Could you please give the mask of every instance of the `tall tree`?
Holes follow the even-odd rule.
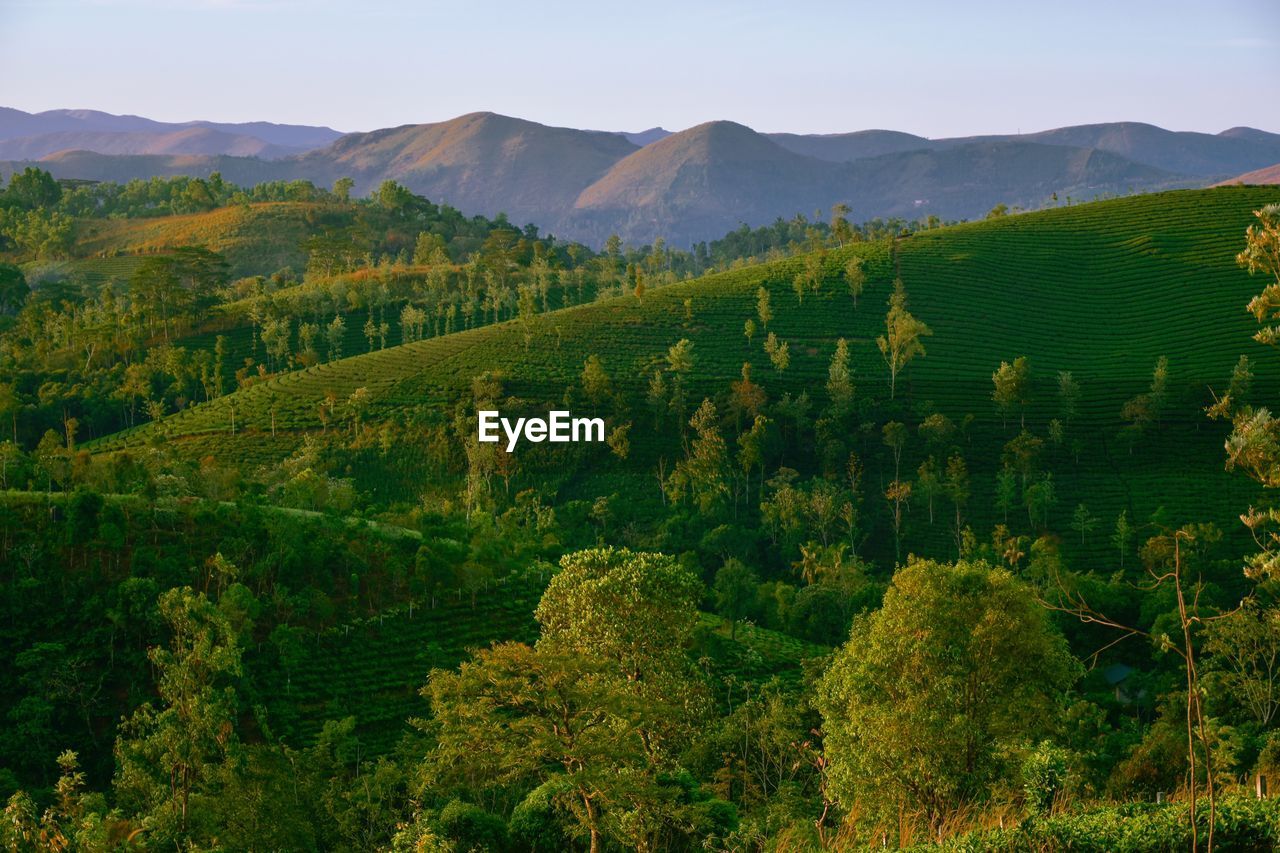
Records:
[[[1002,361],[999,367],[992,375],[993,389],[992,398],[1006,425],[1008,417],[1015,409],[1019,411],[1021,427],[1025,430],[1025,417],[1026,407],[1030,392],[1030,372],[1027,358],[1019,356],[1011,363]]]
[[[159,707],[146,702],[123,725],[116,747],[117,769],[115,788],[122,802],[157,821],[176,841],[189,831],[191,796],[215,783],[221,767],[234,760],[237,752],[235,680],[240,676],[240,652],[230,620],[204,595],[184,586],[160,594],[158,608],[172,635],[168,647],[153,648],[148,655],[158,674]]]
[[[889,370],[889,381],[892,400],[896,395],[896,382],[899,374],[915,357],[925,355],[925,348],[921,339],[933,333],[925,323],[915,318],[906,308],[906,294],[901,279],[895,281],[895,289],[889,300],[889,309],[886,316],[886,333],[876,339],[877,345]]]

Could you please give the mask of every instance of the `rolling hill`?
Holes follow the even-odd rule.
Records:
[[[618,134],[558,128],[489,113],[473,113],[445,122],[386,129],[364,134],[351,134],[324,149],[294,160],[291,165],[300,175],[316,175],[327,181],[347,174],[356,180],[357,191],[368,191],[387,179],[397,180],[419,194],[448,203],[470,213],[505,212],[518,224],[533,221],[541,224],[555,221],[555,212],[569,208],[580,193],[637,147]]]
[[[721,121],[707,123],[653,142],[620,161],[578,196],[573,210],[564,221],[564,231],[597,243],[615,231],[633,240],[648,241],[664,234],[665,223],[678,220],[685,235],[698,240],[720,235],[742,222],[765,223],[784,210],[808,211],[816,207],[826,208],[843,196],[837,167],[789,152],[744,125]]]
[[[401,421],[466,400],[473,377],[497,369],[508,393],[530,405],[558,403],[575,384],[586,356],[597,355],[644,425],[643,386],[669,346],[682,337],[694,342],[695,366],[689,397],[723,397],[746,359],[771,400],[805,391],[819,400],[836,337],[849,339],[859,396],[876,412],[915,424],[928,411],[940,411],[959,423],[973,415],[964,440],[975,492],[971,507],[976,529],[996,524],[993,489],[1003,444],[1016,432],[991,407],[991,374],[1000,362],[1027,355],[1035,379],[1027,426],[1040,435],[1057,412],[1056,373],[1070,370],[1084,389],[1070,447],[1051,451],[1060,514],[1083,502],[1105,520],[1124,510],[1143,520],[1161,507],[1174,518],[1218,521],[1231,534],[1239,531],[1234,519],[1256,494],[1247,479],[1223,472],[1221,447],[1227,427],[1203,418],[1208,386],[1224,386],[1240,353],[1262,356],[1250,339],[1255,326],[1243,307],[1259,285],[1233,263],[1252,210],[1280,199],[1272,188],[1224,188],[1166,193],[1080,205],[923,232],[896,243],[859,244],[829,255],[822,289],[798,304],[791,287],[803,257],[757,266],[662,288],[640,300],[625,297],[539,316],[527,344],[517,323],[507,323],[392,348],[298,371],[89,446],[98,453],[142,445],[159,431],[181,452],[197,459],[211,453],[255,465],[279,459],[320,426],[319,402],[327,393],[343,400],[359,387],[370,394],[367,418]],[[562,496],[599,494],[600,487],[633,493],[638,506],[658,498],[649,466],[676,451],[670,436],[639,428],[632,431],[632,459],[624,466],[593,450],[590,468],[565,469]],[[926,355],[909,369],[904,395],[890,403],[875,336],[883,332],[883,305],[897,264],[913,312],[933,328]],[[1162,426],[1132,445],[1122,437],[1124,401],[1145,390],[1158,357],[1170,358],[1170,405]],[[773,369],[757,343],[748,349],[741,330],[761,286],[771,291],[776,316],[768,328],[791,346],[792,363],[784,374]],[[855,310],[837,271],[849,254],[864,256],[870,286]],[[361,482],[390,481],[389,469],[413,472],[418,449],[408,446],[388,460],[366,459]],[[877,438],[857,439],[874,479],[886,479],[886,452]],[[1255,389],[1277,390],[1279,375],[1266,358],[1257,358]],[[942,554],[949,534],[915,517],[919,537]],[[868,508],[881,550],[886,542],[884,506],[868,497]],[[279,434],[271,439],[269,403],[274,406]]]

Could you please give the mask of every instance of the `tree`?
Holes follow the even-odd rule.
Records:
[[[8,382],[0,382],[0,419],[8,420],[11,431],[13,444],[18,446],[18,428],[17,417],[23,406],[22,399],[15,384]]]
[[[1247,355],[1241,355],[1238,360],[1233,370],[1227,394],[1230,406],[1249,406],[1250,398],[1254,375],[1252,370],[1250,361]]]
[[[341,359],[346,331],[346,325],[343,317],[336,314],[333,319],[326,327],[326,337],[328,348],[328,361],[332,362]]]
[[[883,426],[882,431],[883,444],[891,450],[894,462],[894,480],[899,479],[902,454],[908,437],[908,430],[903,423],[896,421],[890,421]]]
[[[944,483],[935,458],[930,456],[918,467],[916,487],[927,502],[930,526],[934,523],[934,507],[935,501],[944,491]]]
[[[912,485],[909,481],[905,482],[895,479],[886,487],[885,498],[891,508],[891,517],[894,533],[895,555],[895,565],[901,561],[901,547],[903,516],[904,510],[909,503],[912,493]]]
[[[58,204],[62,196],[62,188],[49,172],[35,167],[28,167],[12,176],[3,198],[7,202],[25,210],[33,210],[39,208],[50,208]]]
[[[609,399],[612,393],[612,387],[610,378],[598,356],[593,354],[586,359],[581,376],[583,391],[588,401],[598,409]]]
[[[555,783],[557,804],[571,815],[576,828],[589,839],[591,853],[602,851],[611,827],[605,810],[626,811],[626,804],[644,796],[655,785],[641,732],[652,724],[652,718],[671,711],[665,703],[645,701],[628,689],[606,660],[508,642],[477,652],[456,671],[435,669],[423,691],[431,703],[435,745],[429,757],[427,772],[434,780],[455,781],[479,793],[534,781],[538,784]]]
[[[628,422],[613,427],[607,435],[606,442],[612,453],[618,458],[625,461],[629,456],[631,447],[629,435],[632,423]]]
[[[1167,399],[1168,371],[1168,358],[1160,355],[1153,369],[1151,384],[1147,392],[1137,395],[1124,403],[1120,416],[1128,422],[1127,431],[1135,438],[1141,436],[1154,423],[1160,425]]]
[[[1248,309],[1262,327],[1254,336],[1255,341],[1272,346],[1280,345],[1280,327],[1274,325],[1280,318],[1280,204],[1270,204],[1253,213],[1258,221],[1247,228],[1245,248],[1237,255],[1237,263],[1251,274],[1261,274],[1274,280],[1266,283],[1262,291],[1249,302]]]
[[[763,495],[763,474],[765,458],[765,444],[769,421],[764,415],[756,415],[751,427],[740,435],[737,440],[739,446],[738,461],[745,478],[745,494],[750,500],[750,478],[752,469],[759,469],[761,473],[761,499]]]
[[[682,339],[669,348],[666,358],[668,363],[668,369],[679,376],[689,373],[693,367],[693,343],[687,339]]]
[[[1207,850],[1213,851],[1216,825],[1216,789],[1214,759],[1215,737],[1210,736],[1206,717],[1199,659],[1202,652],[1199,634],[1236,615],[1234,611],[1210,615],[1201,609],[1201,598],[1206,582],[1190,563],[1191,546],[1201,535],[1220,536],[1212,526],[1193,525],[1175,530],[1167,530],[1148,540],[1142,551],[1149,582],[1144,589],[1150,594],[1169,590],[1176,605],[1175,621],[1178,635],[1176,639],[1157,628],[1149,631],[1120,622],[1093,607],[1074,585],[1057,576],[1052,599],[1042,601],[1046,607],[1075,617],[1085,624],[1109,627],[1122,635],[1104,649],[1130,637],[1142,637],[1152,642],[1162,651],[1174,653],[1180,660],[1185,678],[1185,719],[1189,822],[1191,826],[1191,851],[1198,850],[1197,803],[1200,780],[1197,769],[1198,760],[1204,771],[1209,808],[1207,838]]]
[[[1134,530],[1128,519],[1127,510],[1122,510],[1117,518],[1111,540],[1112,544],[1116,547],[1119,553],[1120,568],[1123,569],[1125,557],[1130,548]]]
[[[1266,607],[1252,597],[1245,600],[1236,614],[1211,624],[1207,633],[1204,650],[1208,654],[1211,673],[1208,677],[1222,689],[1209,691],[1210,696],[1217,694],[1230,697],[1230,701],[1243,709],[1251,720],[1263,728],[1267,728],[1280,712],[1280,614],[1274,606]]]
[[[350,200],[350,193],[354,185],[354,180],[349,177],[341,177],[334,182],[332,191],[335,197],[341,202],[345,203]]]
[[[773,317],[772,311],[770,305],[770,293],[765,287],[759,287],[757,291],[757,314],[762,328],[767,330],[769,323]]]
[[[205,595],[182,586],[160,594],[158,608],[172,635],[168,647],[152,648],[148,655],[158,674],[159,707],[146,703],[123,724],[116,746],[117,771],[115,786],[121,800],[140,812],[150,814],[164,825],[176,820],[175,835],[184,836],[189,826],[189,807],[192,794],[214,783],[220,767],[234,758],[237,742],[235,733],[236,705],[234,682],[240,675],[240,653],[230,621]]]
[[[851,372],[848,345],[844,338],[839,338],[829,366],[826,386],[832,413],[835,417],[840,418],[849,412],[853,404],[854,388]]]
[[[955,513],[953,529],[958,557],[961,548],[963,525],[963,511],[970,496],[969,472],[964,458],[958,455],[954,455],[947,461],[944,489],[948,498],[952,503]]]
[[[744,322],[743,332],[746,339],[748,350],[750,347],[754,336],[757,330],[755,320],[751,318],[747,318]]]
[[[1007,426],[1007,416],[1016,408],[1020,409],[1022,429],[1025,429],[1025,411],[1029,393],[1030,381],[1029,366],[1026,357],[1018,357],[1011,363],[1002,361],[999,368],[992,375],[994,388],[992,397]]]
[[[878,337],[876,343],[889,370],[889,381],[892,400],[896,395],[896,381],[899,373],[916,357],[925,355],[925,348],[921,339],[932,334],[928,326],[907,311],[905,290],[900,279],[895,282],[895,289],[889,300],[889,310],[886,316],[886,334]]]
[[[1048,513],[1056,502],[1056,494],[1051,473],[1045,471],[1041,476],[1024,488],[1023,500],[1028,513],[1029,525],[1034,527],[1038,518],[1043,527],[1048,525]]]
[[[1063,423],[1069,425],[1078,413],[1078,407],[1081,397],[1081,386],[1070,371],[1059,371],[1058,376],[1058,390],[1060,406],[1060,416]]]
[[[760,580],[754,571],[737,559],[729,559],[716,573],[713,586],[717,610],[724,617],[730,621],[731,629],[731,639],[736,639],[736,629],[739,621],[746,616],[755,598]]]
[[[1071,526],[1073,530],[1080,534],[1081,544],[1085,544],[1087,534],[1093,530],[1097,524],[1097,518],[1092,514],[1084,503],[1079,503],[1073,513]]]
[[[651,377],[646,390],[646,400],[653,414],[655,429],[659,428],[669,405],[667,385],[662,370],[655,370]]]
[[[866,278],[864,267],[865,262],[863,258],[854,256],[847,261],[844,268],[844,277],[856,311],[858,300],[865,288]]]
[[[850,208],[846,203],[836,203],[831,210],[831,230],[838,247],[843,247],[845,243],[852,240],[853,231],[848,219]]]
[[[1006,463],[997,474],[996,487],[996,507],[1002,511],[1004,520],[1008,523],[1008,514],[1015,504],[1017,499],[1017,491],[1018,485],[1015,471]]]
[[[374,194],[374,199],[379,206],[389,211],[398,212],[404,209],[413,199],[412,193],[406,188],[392,180],[384,180]]]
[[[712,513],[729,494],[727,479],[728,465],[726,445],[718,429],[716,408],[709,399],[705,399],[688,423],[696,433],[687,456],[677,464],[666,484],[666,493],[674,503],[688,498],[703,514]]]
[[[697,605],[702,595],[702,585],[694,575],[666,555],[611,548],[600,548],[566,554],[534,613],[541,628],[540,648],[556,652],[582,654],[610,661],[620,675],[633,684],[685,672],[689,663],[687,651],[698,616]]]
[[[751,380],[751,366],[750,362],[744,362],[741,372],[741,379],[731,384],[730,409],[735,418],[735,429],[740,429],[741,419],[745,415],[753,420],[761,413],[767,401],[767,397],[763,389]]]
[[[1027,587],[1008,572],[983,563],[914,561],[896,572],[880,610],[855,618],[850,640],[836,654],[818,689],[830,783],[837,800],[849,806],[856,802],[877,815],[891,818],[920,809],[933,829],[955,808],[984,799],[997,781],[1012,778],[1015,751],[1043,733],[1056,707],[1081,671],[1065,643]]]
[[[152,317],[152,322],[158,319],[162,328],[165,340],[169,341],[171,316],[186,307],[178,277],[169,259],[161,256],[144,258],[130,278],[130,291],[141,304],[145,312]]]
[[[825,251],[820,249],[806,255],[803,260],[801,270],[793,279],[793,288],[797,295],[798,303],[802,304],[805,293],[809,291],[817,292],[820,288],[825,272]]]
[[[769,332],[764,345],[765,350],[774,369],[780,373],[785,371],[790,364],[789,344],[779,340],[774,332]]]
[[[16,315],[26,302],[30,293],[24,276],[20,268],[11,264],[0,263],[0,316]]]

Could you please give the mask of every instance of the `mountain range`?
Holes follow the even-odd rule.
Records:
[[[674,133],[661,128],[629,133],[558,128],[484,111],[445,121],[345,134],[326,127],[270,124],[169,123],[89,111],[58,110],[36,114],[0,109],[0,174],[36,164],[62,178],[121,181],[142,176],[219,173],[234,183],[303,179],[326,185],[348,175],[362,194],[388,179],[470,214],[506,214],[517,224],[531,222],[556,235],[599,245],[612,232],[636,244],[663,237],[678,245],[719,236],[742,224],[755,226],[797,214],[822,215],[835,203],[848,204],[854,221],[880,217],[976,218],[998,204],[1038,209],[1053,200],[1213,184],[1280,163],[1280,135],[1241,126],[1216,134],[1170,131],[1147,124],[1127,122],[1076,126],[1027,134],[931,139],[886,129],[822,135],[763,133],[730,121],[712,121]]]

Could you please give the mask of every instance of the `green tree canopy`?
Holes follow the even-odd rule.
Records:
[[[819,687],[818,704],[823,717],[832,789],[838,800],[890,816],[900,809],[923,810],[932,822],[957,806],[982,799],[996,782],[1009,776],[1011,752],[1041,733],[1055,705],[1078,676],[1080,667],[1028,588],[1009,573],[983,563],[916,561],[897,571],[880,610],[855,619],[849,642],[839,650]]]

